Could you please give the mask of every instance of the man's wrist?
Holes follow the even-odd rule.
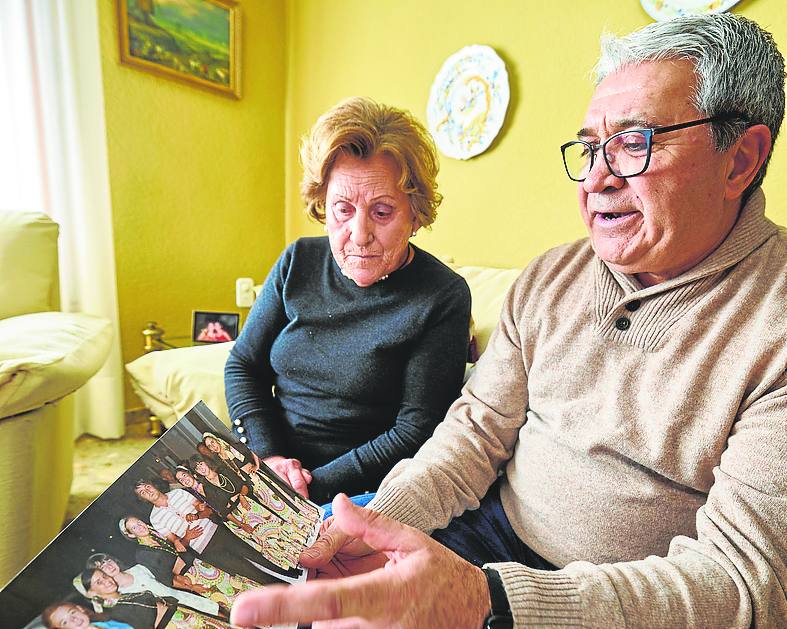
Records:
[[[482,569],[487,580],[491,604],[490,611],[485,620],[483,625],[483,629],[514,629],[513,617],[507,595],[499,572],[493,568],[483,567]]]

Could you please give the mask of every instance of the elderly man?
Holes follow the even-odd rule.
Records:
[[[787,612],[787,236],[764,216],[765,198],[759,186],[784,114],[784,61],[769,34],[738,15],[718,14],[653,24],[626,37],[604,39],[596,89],[576,139],[561,146],[568,176],[578,183],[579,206],[591,238],[551,250],[530,265],[509,292],[498,327],[475,372],[444,421],[412,460],[403,461],[390,473],[367,511],[336,498],[335,516],[303,563],[330,572],[353,576],[249,593],[235,604],[232,621],[244,626],[272,621],[351,619],[314,627],[737,627],[785,627]]]

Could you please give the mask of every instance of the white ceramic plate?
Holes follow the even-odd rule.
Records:
[[[693,14],[720,13],[728,10],[740,1],[738,0],[640,0],[643,8],[652,18],[658,21],[665,21],[679,16]]]
[[[427,110],[427,124],[440,151],[448,157],[465,160],[481,153],[488,148],[502,127],[510,96],[507,72],[503,61],[491,47],[480,45],[473,45],[462,48],[447,59],[432,84]]]

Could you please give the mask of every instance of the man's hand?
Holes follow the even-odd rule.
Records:
[[[308,499],[308,491],[307,487],[312,479],[311,473],[307,470],[303,468],[299,460],[276,455],[266,458],[262,461],[277,474],[297,492],[304,497]]]
[[[198,525],[194,527],[189,527],[182,537],[182,541],[187,543],[194,539],[198,538],[202,535],[204,531],[203,527]]]
[[[388,560],[385,554],[376,551],[358,538],[351,537],[342,531],[336,522],[336,518],[332,516],[323,522],[318,539],[312,546],[304,550],[300,556],[300,562],[302,566],[312,569],[317,578],[330,578],[362,574],[384,566]]]
[[[491,605],[486,579],[481,571],[422,533],[369,510],[354,506],[346,496],[340,494],[333,501],[335,517],[331,528],[335,527],[348,537],[336,536],[328,545],[339,543],[343,553],[352,543],[359,542],[354,550],[361,550],[360,543],[383,554],[388,560],[385,566],[365,573],[341,578],[320,580],[289,586],[270,586],[240,594],[232,609],[231,623],[240,626],[313,622],[313,629],[419,629],[425,627],[479,628]]]

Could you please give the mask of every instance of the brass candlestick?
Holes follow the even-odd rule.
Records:
[[[142,333],[144,340],[144,352],[147,353],[159,349],[162,337],[165,332],[165,330],[159,327],[155,321],[148,321],[145,328],[143,329]]]

